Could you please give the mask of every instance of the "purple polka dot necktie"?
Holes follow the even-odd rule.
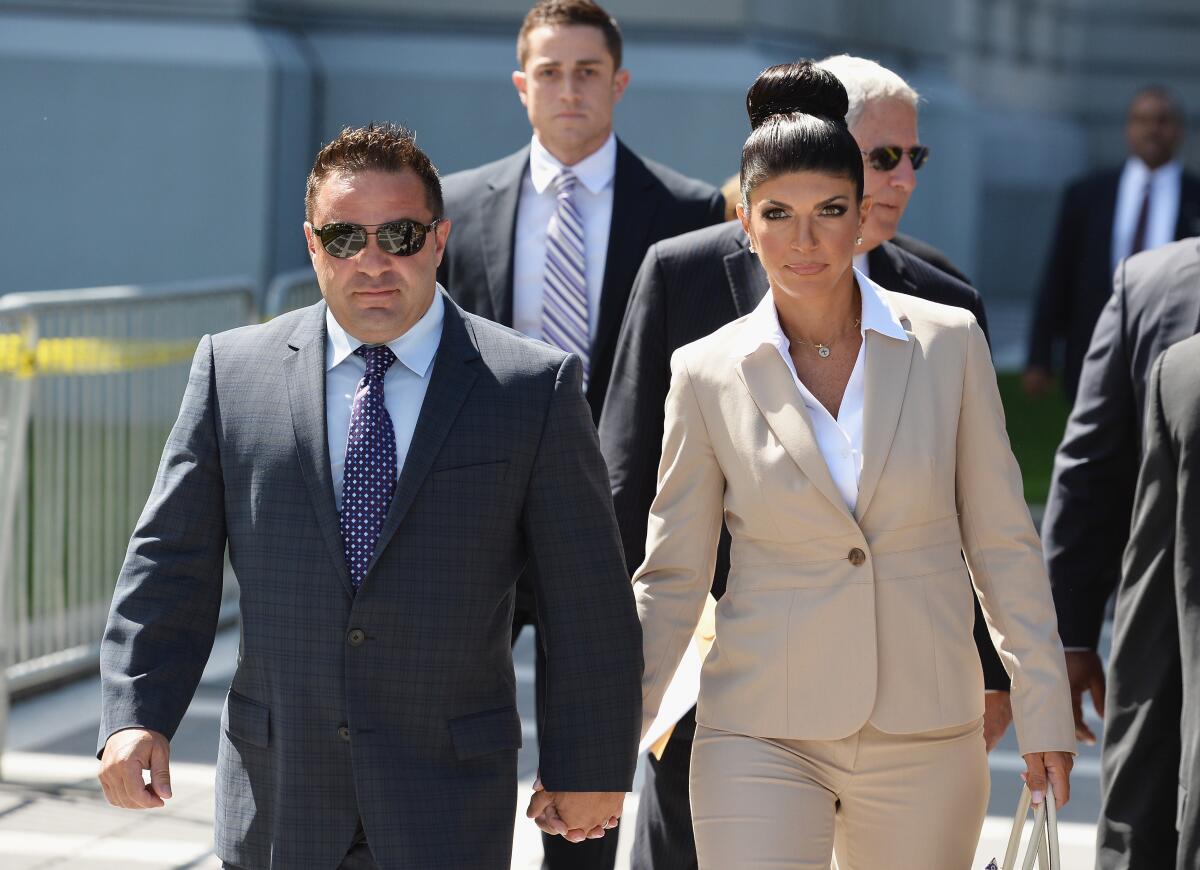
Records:
[[[396,358],[390,347],[361,345],[353,352],[365,360],[366,370],[355,391],[345,455],[340,522],[345,548],[345,556],[353,588],[357,591],[364,579],[395,489],[397,474],[396,442],[392,421],[384,405],[384,376]]]

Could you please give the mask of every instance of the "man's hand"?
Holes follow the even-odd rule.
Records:
[[[606,831],[617,828],[622,810],[624,792],[549,792],[544,790],[539,777],[534,784],[534,792],[527,810],[527,817],[532,818],[543,832],[553,835],[560,835],[572,842],[603,837]]]
[[[985,706],[983,718],[983,726],[986,751],[990,753],[1001,740],[1013,718],[1010,695],[1009,691],[987,691],[984,696]]]
[[[1069,776],[1073,765],[1073,756],[1065,752],[1046,752],[1025,754],[1027,769],[1021,776],[1029,787],[1032,797],[1032,802],[1035,807],[1041,804],[1045,797],[1047,778],[1052,786],[1057,809],[1064,807],[1070,798]]]
[[[1022,386],[1027,396],[1034,399],[1039,399],[1048,395],[1052,389],[1054,381],[1052,373],[1046,368],[1039,366],[1031,366],[1022,373]]]
[[[1104,702],[1106,686],[1104,667],[1098,654],[1090,649],[1065,652],[1067,674],[1072,698],[1072,704],[1075,720],[1076,738],[1085,744],[1092,745],[1096,744],[1096,736],[1087,726],[1084,721],[1082,696],[1086,692],[1091,693],[1093,706],[1096,712],[1102,719],[1104,715]]]
[[[144,809],[160,807],[172,796],[169,767],[169,740],[160,733],[145,729],[131,728],[115,732],[108,738],[101,757],[98,777],[108,802],[115,806],[133,809]],[[142,777],[145,770],[150,770],[151,781],[148,786]]]

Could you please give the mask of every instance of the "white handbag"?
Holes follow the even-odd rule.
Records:
[[[1040,870],[1062,870],[1054,795],[1048,782],[1045,797],[1040,806],[1035,809],[1032,838],[1026,848],[1024,860],[1021,865],[1022,870],[1033,870],[1035,857]],[[997,867],[994,858],[984,870],[1015,870],[1020,849],[1020,842],[1026,818],[1032,803],[1032,797],[1027,784],[1022,790],[1002,865]]]

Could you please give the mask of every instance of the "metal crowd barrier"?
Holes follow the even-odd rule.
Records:
[[[165,440],[176,417],[195,348],[200,336],[256,321],[254,286],[246,280],[218,280],[183,284],[10,294],[0,298],[0,666],[0,745],[2,749],[8,695],[94,670],[113,588],[133,528],[151,487]],[[236,585],[226,570],[226,615],[236,612]]]
[[[269,319],[289,311],[312,305],[321,299],[321,293],[314,271],[310,266],[300,269],[279,274],[272,280],[268,288],[264,308],[264,317]]]

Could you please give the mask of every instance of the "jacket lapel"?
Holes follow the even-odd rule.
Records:
[[[529,162],[529,145],[502,162],[499,172],[488,182],[488,189],[483,195],[479,206],[482,214],[482,251],[495,320],[511,327],[513,316],[513,254],[517,213],[522,182]]]
[[[841,513],[850,518],[846,505],[832,478],[815,438],[810,418],[787,367],[774,347],[763,345],[737,364],[738,374],[767,423],[791,458],[810,481]]]
[[[747,315],[754,309],[769,290],[769,281],[756,255],[750,252],[743,233],[740,243],[739,249],[724,257],[724,266],[735,308],[738,317]]]
[[[300,466],[321,532],[347,593],[353,592],[345,562],[344,547],[334,493],[329,457],[325,386],[325,302],[320,302],[309,309],[289,339],[288,345],[294,351],[286,377],[288,394]]]
[[[608,371],[611,367],[618,335],[636,273],[651,242],[651,233],[659,200],[654,191],[657,181],[637,156],[618,140],[613,187],[612,214],[605,260],[597,326],[591,347],[590,371],[595,372]],[[592,386],[605,387],[607,379],[596,377],[589,382],[589,399],[594,400]]]
[[[464,314],[452,300],[444,295],[445,309],[442,335],[427,389],[404,465],[400,471],[395,491],[368,569],[368,575],[403,520],[442,446],[478,375],[473,362],[479,355]]]
[[[894,440],[903,406],[904,398],[916,342],[910,331],[908,341],[902,341],[868,330],[866,336],[866,380],[864,392],[863,431],[863,464],[855,513],[858,519],[864,517],[874,494]],[[900,319],[907,332],[910,328],[909,321],[901,314]]]

